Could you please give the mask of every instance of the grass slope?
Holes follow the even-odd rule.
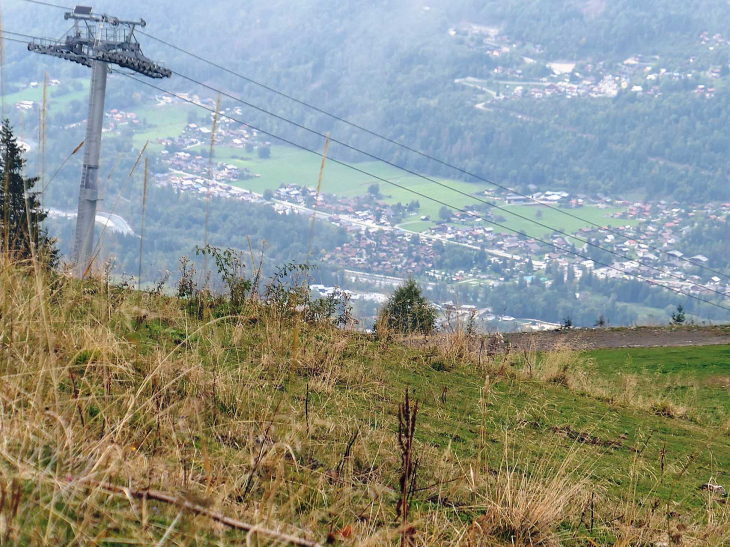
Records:
[[[342,331],[323,321],[306,320],[273,285],[269,301],[247,301],[233,315],[225,302],[214,300],[201,308],[189,301],[137,293],[96,280],[83,285],[55,276],[35,279],[31,271],[3,264],[0,288],[0,485],[3,532],[11,543],[166,543],[200,545],[243,540],[242,534],[212,523],[208,518],[180,508],[182,502],[301,537],[350,545],[396,545],[401,535],[396,514],[401,467],[397,409],[407,387],[420,403],[414,446],[418,466],[406,538],[415,545],[647,545],[677,537],[687,545],[718,545],[730,538],[729,511],[720,498],[697,488],[709,479],[728,485],[730,436],[717,422],[667,417],[645,392],[646,401],[636,401],[630,393],[608,395],[599,378],[625,361],[620,354],[593,353],[590,360],[571,350],[490,357],[458,333],[407,346],[382,333],[380,338]],[[712,354],[656,355],[657,370],[702,380],[727,365],[727,348]],[[136,498],[131,493],[149,488],[168,493],[172,504]],[[693,355],[695,364],[716,363],[693,372],[682,364]],[[635,353],[628,370],[653,360]],[[253,534],[261,546],[271,544],[260,534]]]

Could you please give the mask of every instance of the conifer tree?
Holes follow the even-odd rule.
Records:
[[[40,192],[32,190],[38,182],[38,178],[26,178],[22,175],[26,163],[8,120],[3,121],[0,136],[0,228],[2,251],[16,260],[26,260],[32,257],[32,253],[34,249],[39,259],[50,267],[55,267],[58,261],[58,251],[55,246],[55,240],[49,238],[40,225],[47,217],[47,212],[42,209],[38,197]]]
[[[416,282],[411,279],[395,290],[380,313],[380,321],[389,328],[405,334],[420,332],[427,334],[434,331],[437,313],[435,309],[424,295]]]

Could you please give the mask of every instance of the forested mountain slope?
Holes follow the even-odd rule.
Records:
[[[388,136],[465,167],[476,174],[516,186],[565,187],[576,190],[620,192],[641,190],[684,198],[728,197],[726,139],[719,134],[730,107],[725,81],[729,59],[727,48],[708,48],[697,40],[701,33],[716,34],[730,13],[730,4],[720,0],[681,2],[608,2],[601,0],[561,2],[514,0],[507,2],[337,2],[329,0],[298,2],[179,2],[174,6],[136,1],[124,3],[95,2],[96,11],[109,10],[122,17],[144,17],[149,23],[147,31]],[[526,91],[535,79],[551,74],[543,64],[565,58],[577,63],[574,74],[566,79],[578,85],[587,74],[594,78],[617,75],[622,58],[639,54],[652,70],[682,75],[678,80],[665,79],[650,96],[630,93],[636,85],[652,91],[642,71],[615,97],[511,101],[505,108],[476,112],[474,106],[485,98],[453,81],[468,76],[489,78],[503,68],[520,72]],[[176,69],[239,95],[394,161],[435,174],[458,174],[312,112],[141,36],[146,52]],[[13,0],[4,8],[6,28],[56,37],[68,26],[61,18],[62,11]],[[83,70],[31,57],[19,48],[10,48],[7,71],[10,82],[29,72],[37,78],[48,68],[85,75]],[[255,111],[245,110],[245,118],[280,135],[318,146],[320,140]],[[500,45],[510,50],[499,57],[484,54],[482,36],[449,35],[468,24],[498,33]],[[116,86],[127,97],[150,91],[130,82]],[[713,101],[699,100],[694,92],[699,84],[713,89]],[[168,84],[178,90],[190,91],[195,87],[178,77]],[[352,161],[363,158],[334,146],[333,155]],[[522,56],[526,51],[536,63],[526,65]],[[508,95],[513,90],[503,87],[497,92]],[[717,80],[707,74],[718,69]]]

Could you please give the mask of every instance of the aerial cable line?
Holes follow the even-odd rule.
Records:
[[[330,141],[340,145],[374,160],[381,162],[411,175],[427,181],[471,199],[482,203],[490,207],[566,237],[574,239],[584,244],[595,248],[627,261],[635,261],[627,255],[605,247],[586,239],[568,233],[541,222],[515,212],[505,207],[496,205],[485,199],[463,191],[377,156],[364,151],[339,140],[330,137]],[[255,105],[228,93],[187,76],[173,70],[172,73],[180,77],[261,112],[322,138],[328,138],[326,135]],[[667,275],[676,279],[684,281],[683,277],[670,271],[666,271],[656,266],[646,265],[646,267],[663,275]],[[706,290],[730,299],[730,294],[717,290],[702,284],[697,284]]]
[[[28,45],[28,42],[23,40],[12,38],[11,38],[4,36],[0,36],[1,39],[5,41],[15,42]]]
[[[459,190],[420,174],[402,167],[337,140],[330,139],[334,142],[355,151],[404,171],[408,173],[483,203],[491,207],[507,213],[552,231],[577,240],[618,257],[631,261],[630,257],[602,247],[582,238],[568,234],[552,227],[493,204],[488,201]],[[374,175],[343,162],[333,159],[332,161],[360,172],[376,179],[456,210],[473,217],[473,213],[434,198],[388,180]],[[267,111],[184,75],[175,73],[179,76],[192,82],[212,90],[217,91],[230,98],[272,116],[292,124],[304,130],[325,138],[326,136],[297,123]],[[730,309],[654,281],[637,274],[631,274],[635,277],[677,293],[730,311]],[[568,250],[549,242],[538,240],[560,251],[569,253],[588,260],[624,274],[624,271],[581,254]],[[303,150],[318,154],[317,152],[262,130],[249,126],[260,132]],[[133,77],[125,73],[120,73],[134,80],[174,96],[191,104],[198,104],[193,101],[186,100],[173,93]],[[488,220],[481,217],[476,217],[488,223],[505,229],[522,236],[530,238],[527,234]],[[704,289],[727,298],[727,294],[703,285],[697,284]],[[681,277],[652,266],[648,267],[663,274],[668,274],[675,278],[682,279]],[[228,116],[222,115],[227,118],[238,123],[245,123]],[[209,111],[213,111],[201,105],[197,105]],[[559,208],[554,210],[562,212]]]
[[[1,32],[4,34],[8,34],[12,35],[17,36],[28,38],[35,40],[42,40],[41,38],[26,34],[10,31],[3,29]],[[42,39],[46,41],[57,42],[59,42],[57,40],[47,39]]]
[[[136,31],[162,44],[210,65],[234,76],[326,116],[415,154],[488,184],[519,196],[526,198],[547,208],[574,219],[585,223],[627,240],[632,238],[617,231],[589,220],[578,215],[543,202],[514,190],[504,185],[480,176],[421,151],[377,133],[358,124],[319,108],[311,104],[296,98],[225,67],[219,64],[149,34],[140,30]],[[652,245],[645,244],[647,248],[664,255],[671,256],[689,264],[714,273],[730,280],[730,275],[711,267],[695,263],[683,257],[677,257],[664,250]]]
[[[329,161],[365,175],[370,178],[383,182],[420,197],[480,219],[486,223],[499,227],[521,236],[531,238],[526,234],[520,231],[473,214],[461,208],[439,199],[373,174],[340,160],[329,157]],[[655,286],[660,287],[680,295],[721,309],[730,312],[730,307],[701,298],[655,281],[638,274],[628,274],[639,280]],[[229,115],[221,113],[220,116],[247,127],[284,143],[320,157],[320,153],[315,150],[286,139],[242,121]],[[125,76],[139,83],[176,98],[181,101],[201,108],[211,113],[215,113],[215,110],[173,92],[127,74],[121,73]],[[562,253],[566,253],[589,260],[606,268],[627,275],[624,271],[619,268],[593,259],[569,248],[564,248],[550,242],[541,241],[547,245]]]
[[[624,254],[605,248],[590,241],[567,233],[548,225],[529,218],[494,204],[477,196],[462,191],[408,169],[335,139],[329,139],[333,142],[378,161],[382,162],[412,175],[423,179],[469,198],[480,202],[488,206],[569,238],[571,238],[610,254],[628,261],[634,260]],[[177,72],[171,71],[182,78],[211,90],[219,93],[233,100],[293,125],[320,137],[327,138],[327,136],[298,123],[273,113],[220,90]],[[682,281],[682,277],[671,272],[667,272],[655,266],[647,266],[647,267],[664,275],[668,275]],[[708,291],[723,297],[730,297],[728,294],[698,283],[697,285]],[[502,227],[529,238],[530,236],[521,232],[512,230],[505,226],[482,219],[489,223]],[[475,216],[467,211],[447,204],[445,205],[471,216]],[[395,184],[390,180],[373,177],[384,182],[403,188],[407,188]],[[537,238],[532,238],[560,250],[560,247]],[[606,266],[611,267],[584,255],[576,255]],[[283,141],[287,141],[262,130],[261,132]],[[138,81],[127,73],[114,71]],[[159,88],[160,92],[171,93],[163,89]],[[354,169],[359,170],[345,163],[342,164]],[[416,191],[408,190],[409,192],[419,195]],[[223,116],[238,122],[243,123],[227,116]],[[623,270],[611,268],[621,272],[625,274]],[[425,195],[426,199],[436,200]],[[564,212],[559,209],[552,208],[557,211]],[[714,271],[710,267],[706,269]],[[670,289],[663,285],[657,285]],[[366,174],[368,172],[360,171]],[[193,104],[197,104],[189,100]],[[636,276],[642,278],[644,276]]]
[[[70,11],[74,11],[72,7],[67,7],[56,4],[51,3],[38,0],[23,0],[23,1],[40,5],[62,9]]]

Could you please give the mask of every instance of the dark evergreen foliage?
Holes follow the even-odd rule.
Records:
[[[436,310],[424,295],[415,280],[410,280],[394,291],[381,313],[381,319],[389,329],[408,334],[417,332],[428,334],[435,329]]]
[[[0,136],[0,212],[1,210],[0,223],[3,250],[7,252],[16,260],[26,260],[31,258],[35,250],[39,259],[53,268],[58,263],[58,253],[53,239],[49,238],[41,224],[47,217],[47,212],[42,209],[39,198],[40,192],[33,189],[38,182],[38,178],[28,178],[23,176],[25,162],[22,152],[8,120],[4,120]]]

